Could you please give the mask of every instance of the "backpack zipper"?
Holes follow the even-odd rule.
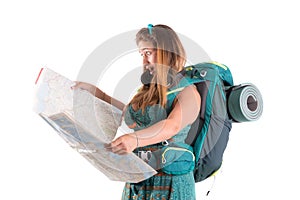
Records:
[[[192,156],[194,162],[195,160],[195,156],[194,155],[190,150],[182,148],[176,147],[169,147],[163,152],[162,157],[162,163],[165,164],[167,162],[165,158],[165,155],[167,151],[171,150],[175,150],[189,152]]]

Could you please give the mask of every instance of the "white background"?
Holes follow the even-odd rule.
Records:
[[[299,150],[298,134],[299,108],[297,96],[299,89],[298,77],[300,36],[299,25],[299,8],[295,1],[290,0],[218,1],[147,1],[55,1],[13,1],[0,2],[0,52],[1,110],[0,171],[0,199],[73,199],[120,199],[124,183],[110,181],[105,177],[69,146],[45,123],[32,111],[34,83],[40,68],[46,66],[72,79],[76,78],[82,64],[90,53],[103,42],[120,33],[144,27],[149,23],[156,24],[160,23],[169,25],[176,31],[185,35],[202,46],[212,59],[230,66],[236,83],[252,82],[260,89],[264,100],[264,113],[259,121],[234,125],[224,160],[224,165],[209,196],[205,197],[206,191],[211,187],[212,179],[197,184],[197,199],[299,199]],[[103,88],[109,92],[110,88]]]

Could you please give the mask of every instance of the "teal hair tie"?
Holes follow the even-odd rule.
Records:
[[[152,30],[153,26],[152,24],[148,24],[148,31],[150,35],[152,34]]]

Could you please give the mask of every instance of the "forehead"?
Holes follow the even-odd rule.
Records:
[[[138,47],[139,51],[142,51],[146,49],[153,49],[154,47],[152,43],[147,41],[141,41],[138,43]]]

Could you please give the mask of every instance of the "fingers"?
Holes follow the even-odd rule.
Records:
[[[106,148],[106,150],[119,155],[125,155],[131,153],[129,152],[128,152],[122,149],[123,148],[119,148],[115,147],[117,148],[111,148],[113,149]]]
[[[109,144],[105,145],[106,150],[120,155],[124,155],[130,153],[134,150],[135,146],[131,143],[133,142],[132,139],[133,137],[128,134],[127,134],[118,138]]]
[[[93,85],[89,83],[77,81],[74,81],[74,83],[71,87],[71,89],[82,89],[87,91],[93,94],[94,94],[96,90],[96,86]]]
[[[72,87],[71,85],[71,89],[78,89],[80,84],[82,83],[78,81],[74,81]]]
[[[105,146],[106,150],[110,151],[111,152],[116,154],[123,155],[130,153],[126,151],[124,147],[124,145],[120,144],[116,145],[112,143],[111,143],[109,144],[108,144]]]
[[[119,137],[118,139],[117,139],[109,144],[108,144],[104,147],[106,147],[106,150],[110,151],[117,154],[122,155],[126,153],[126,149],[125,145]]]
[[[122,143],[119,137],[118,139],[117,139],[106,145],[106,148],[109,149],[113,149],[121,145],[122,145]]]

